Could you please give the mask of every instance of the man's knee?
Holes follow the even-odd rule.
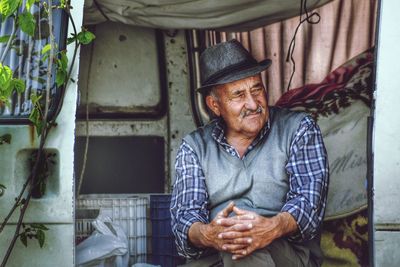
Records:
[[[250,267],[295,267],[299,266],[306,267],[314,267],[319,266],[312,257],[309,248],[291,243],[284,239],[277,239],[265,248],[255,251],[251,254],[239,260],[232,260],[232,254],[223,252],[208,256],[201,259],[189,262],[181,267],[202,267],[206,266],[221,267],[239,267],[243,266]]]
[[[310,249],[304,246],[295,244],[288,241],[284,239],[278,239],[273,242],[265,248],[270,252],[272,258],[277,266],[297,266],[314,267],[318,266],[313,258],[311,254]]]
[[[231,259],[232,255],[228,253],[222,253],[222,257],[224,265],[224,267],[249,266],[260,267],[274,267],[272,266],[281,267],[314,267],[318,266],[315,264],[309,249],[305,247],[291,243],[284,239],[276,240],[266,247],[253,252],[252,254],[245,257],[239,260],[234,261]]]
[[[264,267],[262,266],[274,267],[276,266],[269,252],[267,251],[266,251],[259,250],[255,251],[251,254],[245,257],[238,260],[232,260],[232,254],[228,253],[221,253],[221,255],[223,262],[223,266],[226,267],[239,267],[243,266],[250,267]]]

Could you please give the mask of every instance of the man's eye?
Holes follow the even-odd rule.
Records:
[[[244,93],[236,93],[238,94],[233,94],[232,98],[235,99],[239,99],[243,97],[244,95]]]
[[[256,88],[251,91],[252,94],[255,95],[259,95],[262,91],[263,90],[260,86],[260,88]]]

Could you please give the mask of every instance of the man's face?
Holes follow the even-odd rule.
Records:
[[[217,116],[221,116],[227,125],[226,134],[227,138],[237,136],[247,138],[255,138],[265,124],[269,116],[268,107],[266,99],[266,93],[260,75],[255,75],[244,79],[217,86],[214,90],[214,95],[207,96],[206,101],[208,106]]]

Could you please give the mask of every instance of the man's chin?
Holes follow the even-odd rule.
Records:
[[[254,135],[258,134],[264,125],[265,124],[261,121],[263,120],[256,120],[258,121],[253,121],[247,124],[245,128],[246,128],[246,132],[256,134]]]

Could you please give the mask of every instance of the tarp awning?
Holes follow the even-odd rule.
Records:
[[[120,22],[126,24],[146,27],[166,29],[224,29],[247,30],[270,24],[299,14],[301,1],[297,0],[214,0],[85,0],[85,7],[84,24],[97,24],[108,19],[112,21]],[[311,10],[324,4],[332,0],[306,0],[308,10]]]

